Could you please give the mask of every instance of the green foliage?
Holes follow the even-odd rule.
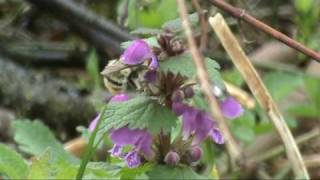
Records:
[[[320,98],[319,94],[320,90],[320,79],[312,77],[305,76],[304,79],[304,86],[308,96],[309,96],[309,101],[307,104],[303,104],[293,105],[290,107],[289,106],[288,112],[293,115],[302,117],[311,118],[316,118],[320,117],[320,112],[319,114],[320,108]]]
[[[244,81],[239,71],[235,68],[228,70],[222,72],[221,75],[224,80],[234,85],[238,86],[242,86],[244,82]]]
[[[144,164],[136,168],[131,168],[125,167],[121,169],[119,173],[120,177],[120,179],[127,180],[132,180],[137,178],[138,179],[146,179],[145,174],[145,173],[149,171],[153,168],[153,164],[147,163]]]
[[[47,149],[42,155],[33,159],[31,164],[30,171],[28,178],[31,179],[75,179],[76,175],[79,168],[79,165],[71,163],[62,158],[57,158],[54,153],[51,149]],[[84,175],[84,179],[90,178],[91,179],[107,178],[111,178],[110,172],[114,171],[114,167],[112,168],[105,163],[89,163],[86,170]],[[115,178],[118,176],[111,176]]]
[[[268,74],[263,78],[266,85],[271,94],[275,101],[280,101],[287,97],[291,93],[299,87],[303,85],[303,79],[301,75],[297,74],[281,72],[272,72]]]
[[[31,121],[24,119],[26,120],[20,120],[16,121],[13,123],[13,127],[15,132],[14,136],[14,140],[19,144],[19,149],[20,149],[25,152],[33,155],[37,155],[42,154],[49,146],[53,151],[54,154],[55,152],[55,156],[61,156],[69,160],[74,162],[78,160],[73,156],[65,151],[61,143],[57,141],[53,134],[50,131],[42,122],[35,120],[37,121]]]
[[[99,68],[99,60],[96,52],[93,48],[90,53],[88,57],[87,58],[86,69],[89,74],[93,80],[94,83],[93,84],[96,89],[100,89],[102,83]]]
[[[134,29],[138,27],[142,27],[157,28],[161,27],[162,24],[167,21],[175,18],[178,16],[177,5],[176,1],[168,0],[153,0],[149,1],[137,0],[130,0],[129,2],[128,13],[128,24],[129,28]],[[119,11],[123,9],[125,5],[125,1],[122,1],[119,7]],[[119,16],[121,16],[120,13]]]
[[[296,19],[296,23],[298,27],[299,32],[298,37],[299,41],[300,41],[306,44],[310,47],[315,49],[319,49],[320,48],[317,37],[319,37],[319,30],[320,8],[320,1],[318,0],[295,0],[294,3],[295,7],[297,11]]]
[[[255,118],[252,112],[246,111],[243,115],[236,119],[230,121],[231,126],[231,130],[238,139],[248,143],[253,141],[255,137],[255,130],[254,132],[255,124]]]
[[[170,57],[162,61],[160,61],[160,70],[165,72],[169,71],[176,74],[180,73],[180,74],[189,78],[197,77],[196,76],[197,73],[190,53],[186,53],[176,56]],[[222,89],[224,89],[224,85],[219,72],[218,70],[220,67],[218,63],[214,60],[209,58],[205,58],[207,70],[208,70],[209,77],[215,84],[216,85]]]
[[[164,30],[168,30],[169,31],[173,33],[175,33],[179,35],[183,30],[182,22],[180,18],[176,18],[178,19],[171,20],[166,22],[161,26],[162,29],[153,28],[140,27],[130,32],[133,34],[140,35],[144,37],[149,35],[156,36],[154,35],[164,34],[165,32]],[[199,22],[199,17],[197,13],[193,13],[188,16],[190,22],[192,27],[196,29],[194,30],[197,30],[197,26]]]
[[[181,18],[179,18],[169,21],[165,22],[162,26],[163,29],[170,30],[172,32],[178,32],[183,31],[183,28]],[[199,22],[199,17],[197,13],[193,13],[188,16],[188,18],[190,22],[191,26],[195,27]]]
[[[201,176],[197,174],[189,167],[181,166],[183,167],[174,167],[176,168],[160,165],[156,165],[158,166],[154,166],[154,167],[151,171],[147,173],[147,175],[149,178],[150,179],[180,179],[178,180],[191,179],[193,180],[198,179],[209,179],[211,178]]]
[[[22,179],[26,177],[27,177],[28,171],[28,167],[24,159],[17,153],[12,149],[8,147],[3,144],[0,144],[0,178],[1,180],[1,176],[4,175],[12,179]]]
[[[314,4],[314,1],[316,0],[295,0],[294,3],[295,6],[298,11],[302,13],[308,13],[312,8]]]
[[[146,96],[141,95],[134,98],[124,103],[109,103],[105,115],[102,119],[100,132],[107,132],[111,128],[117,129],[129,124],[129,128],[136,129],[140,129],[147,128],[152,134],[157,133],[161,131],[168,132],[176,125],[177,118],[173,112],[165,106],[161,105],[156,101]]]
[[[200,90],[200,89],[195,88],[194,92],[194,96],[192,98],[191,102],[192,106],[193,106],[204,111],[210,111],[208,102],[206,100],[203,96]]]

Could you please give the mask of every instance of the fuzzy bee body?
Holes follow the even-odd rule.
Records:
[[[105,86],[110,92],[114,94],[125,91],[129,91],[134,89],[137,90],[141,90],[142,88],[142,84],[144,81],[144,73],[146,72],[145,68],[138,66],[127,66],[123,64],[118,60],[111,60],[106,67],[102,74],[104,77],[104,82]]]

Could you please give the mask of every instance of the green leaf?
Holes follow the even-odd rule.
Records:
[[[309,12],[314,5],[314,0],[295,0],[294,3],[296,9],[301,13],[305,13],[305,14]]]
[[[151,171],[147,173],[147,175],[149,178],[150,179],[180,179],[178,180],[191,179],[193,180],[198,179],[211,179],[207,177],[203,177],[197,174],[189,167],[175,167],[175,168],[167,166],[159,165],[156,166],[154,166],[154,167]]]
[[[124,103],[109,103],[105,115],[102,119],[100,132],[105,133],[111,128],[117,129],[129,124],[129,128],[136,129],[141,129],[146,128],[152,133],[157,133],[161,131],[168,132],[176,125],[177,118],[173,112],[165,106],[161,105],[155,100],[151,99],[150,97],[144,96],[138,96]]]
[[[28,178],[31,179],[46,179],[50,178],[50,162],[49,162],[51,159],[51,152],[49,149],[46,151],[39,157],[34,158],[32,161],[30,172]]]
[[[208,103],[202,94],[200,90],[201,89],[195,89],[194,92],[195,92],[193,97],[192,98],[191,102],[192,106],[193,106],[204,111],[210,111],[209,105]]]
[[[287,112],[291,115],[298,116],[298,117],[311,118],[316,118],[320,117],[319,111],[314,105],[310,104],[297,104],[299,105],[295,105],[288,108]]]
[[[3,144],[0,144],[0,178],[1,176],[1,175],[5,175],[10,178],[13,179],[21,179],[26,178],[26,177],[28,173],[28,167],[25,161],[20,154],[19,154],[12,149]]]
[[[221,74],[223,79],[228,82],[237,86],[243,86],[241,85],[245,82],[244,81],[239,71],[235,68],[232,68],[234,69],[223,71]]]
[[[318,78],[311,77],[305,76],[304,79],[305,88],[311,100],[311,101],[315,106],[318,110],[319,112],[320,108],[320,98],[319,94],[320,90],[320,79]]]
[[[90,53],[88,57],[87,58],[86,69],[89,74],[94,81],[94,87],[98,89],[102,88],[101,87],[102,82],[99,69],[99,62],[96,51],[93,48]]]
[[[178,18],[167,22],[162,25],[162,28],[168,30],[170,30],[172,32],[178,32],[183,30],[182,22],[180,18]],[[197,25],[199,21],[199,17],[197,13],[193,13],[188,16],[188,18],[191,24],[191,26],[195,26]]]
[[[30,179],[75,179],[79,166],[78,164],[73,164],[69,162],[63,158],[56,158],[53,151],[49,148],[40,156],[33,159],[32,161],[30,173],[28,177]],[[111,176],[111,172],[113,172],[116,168],[102,162],[90,162],[87,167],[84,175],[84,179],[104,179],[106,178],[111,179],[115,179],[118,175]]]
[[[280,101],[287,97],[291,93],[298,88],[298,87],[303,85],[302,77],[300,75],[296,74],[281,72],[273,72],[268,74],[263,78],[266,85],[272,96],[276,101]]]
[[[26,120],[20,120],[16,121],[13,123],[13,127],[15,132],[14,136],[14,140],[19,144],[19,148],[23,151],[25,152],[33,155],[37,155],[42,154],[49,146],[52,150],[56,157],[61,156],[73,162],[76,162],[77,160],[75,157],[65,151],[61,143],[57,141],[53,134],[50,131],[42,122],[36,120],[31,122],[31,121],[24,119]]]
[[[153,168],[153,164],[147,163],[144,164],[136,168],[132,168],[124,167],[120,170],[119,175],[120,175],[120,179],[129,180],[138,178],[141,179],[143,178],[139,178],[145,173],[149,171]]]
[[[254,130],[246,126],[236,126],[232,128],[231,127],[232,131],[237,138],[243,141],[248,143],[252,142],[255,138],[255,134]]]
[[[176,1],[167,0],[163,1],[145,1],[135,0],[131,0],[129,1],[128,16],[128,24],[131,29],[134,29],[138,27],[142,27],[157,28],[161,27],[161,25],[167,21],[175,18],[178,17],[177,5]],[[124,4],[123,2],[122,7],[123,9],[125,2]]]
[[[189,78],[195,77],[197,73],[190,53],[186,53],[176,56],[170,57],[162,61],[160,61],[160,70],[165,71],[165,72],[169,71],[176,74],[180,73],[180,74]],[[209,77],[215,84],[216,85],[222,89],[224,89],[224,85],[219,72],[217,69],[221,68],[220,67],[218,63],[214,60],[210,58],[205,58],[207,70],[208,70]]]
[[[255,137],[255,130],[254,132],[255,124],[255,119],[254,114],[248,111],[244,111],[246,112],[241,116],[238,118],[231,121],[230,122],[232,131],[237,138],[243,141],[248,143],[253,141]]]

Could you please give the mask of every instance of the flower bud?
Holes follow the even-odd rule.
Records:
[[[193,147],[190,151],[191,159],[193,162],[200,160],[202,156],[202,149],[200,147],[196,146],[197,147]]]
[[[189,86],[184,89],[184,94],[185,98],[190,98],[194,96],[194,92],[192,87]]]
[[[181,90],[175,90],[177,91],[173,92],[171,99],[173,102],[182,102],[184,98],[184,92]]]
[[[169,151],[171,152],[168,152],[164,160],[166,164],[170,166],[174,166],[178,165],[180,160],[180,156],[178,155],[179,154],[173,151]]]

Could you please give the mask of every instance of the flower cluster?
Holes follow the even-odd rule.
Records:
[[[122,158],[127,162],[128,167],[136,167],[140,165],[141,161],[140,154],[145,156],[147,158],[152,158],[152,148],[151,150],[152,142],[152,137],[150,133],[146,130],[135,129],[131,129],[126,126],[115,130],[113,129],[109,130],[109,135],[114,145],[112,149],[109,151],[113,157],[117,157]],[[120,94],[113,96],[110,100],[110,102],[122,102],[126,101],[130,99],[128,95],[124,94]],[[99,115],[89,124],[89,131],[93,131],[96,126],[98,120],[100,115]],[[132,151],[125,153],[122,152],[122,148],[129,145],[133,146]]]
[[[177,166],[186,153],[191,162],[196,162],[202,157],[202,150],[199,145],[208,137],[218,144],[223,144],[224,142],[223,136],[218,128],[217,124],[212,118],[209,112],[204,111],[192,106],[187,103],[187,99],[194,97],[194,89],[190,86],[178,89],[173,90],[169,104],[167,104],[176,115],[182,119],[182,131],[183,129],[181,140],[190,143],[189,149],[181,154],[173,147],[169,147],[169,151],[165,152],[161,161],[171,166]],[[109,137],[114,145],[112,149],[109,150],[111,156],[124,159],[128,167],[133,168],[139,166],[143,159],[150,160],[154,159],[156,153],[152,149],[154,137],[149,133],[147,129],[130,129],[127,125],[121,128],[109,130]],[[129,46],[123,54],[120,59],[124,64],[131,65],[136,65],[141,64],[146,61],[148,61],[149,70],[145,75],[146,80],[151,83],[155,81],[157,75],[156,71],[159,65],[157,57],[153,53],[151,48],[147,43],[142,40],[136,40]],[[243,110],[240,104],[232,97],[227,97],[219,103],[224,116],[229,119],[234,119],[242,114]],[[111,98],[110,102],[117,103],[123,103],[131,98],[126,94],[117,94]],[[89,126],[89,131],[93,131],[96,125],[100,115],[98,115],[91,123]],[[129,146],[132,148],[128,152],[123,150],[123,148]]]
[[[192,89],[184,92],[178,91],[173,94],[173,98],[172,109],[176,114],[178,116],[182,116],[183,124],[183,138],[184,140],[188,139],[191,135],[194,135],[194,138],[191,145],[198,145],[208,136],[212,138],[215,143],[219,144],[223,144],[224,140],[215,122],[211,117],[209,113],[196,108],[184,103],[182,96],[185,93],[188,98],[188,94],[192,94]],[[219,103],[224,116],[230,119],[236,118],[242,114],[243,110],[241,105],[232,97],[229,97]]]

